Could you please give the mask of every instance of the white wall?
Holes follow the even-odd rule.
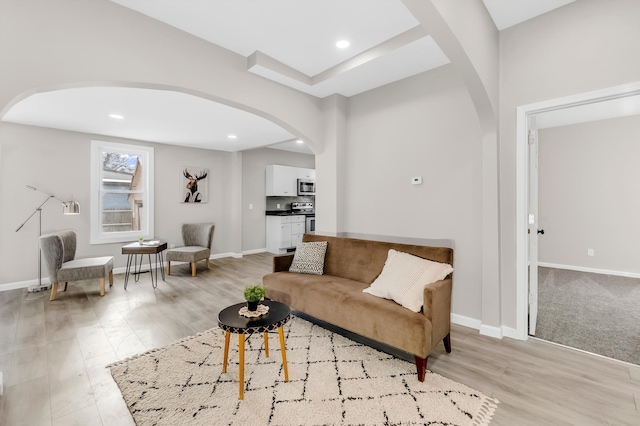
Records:
[[[539,238],[539,261],[573,267],[590,268],[628,273],[640,273],[640,228],[638,224],[640,216],[640,140],[640,116],[626,117],[540,130],[539,137],[539,227],[545,230],[545,234]],[[587,249],[593,249],[595,256],[587,256]]]
[[[345,229],[348,233],[369,234],[426,239],[452,239],[455,243],[454,260],[453,313],[476,319],[481,318],[482,232],[481,225],[482,149],[480,125],[471,100],[464,86],[453,76],[449,67],[444,67],[349,98],[347,146],[346,150]],[[411,185],[412,176],[422,176],[423,185]]]
[[[244,151],[242,155],[242,167],[243,171],[242,184],[242,251],[266,249],[266,225],[265,216],[266,206],[265,169],[268,164],[277,164],[296,167],[315,168],[315,156],[268,148]],[[249,209],[249,204],[253,204],[253,209]]]
[[[57,202],[49,201],[42,209],[42,233],[65,229],[75,229],[78,234],[78,257],[115,255],[115,267],[125,267],[126,257],[120,254],[121,244],[89,245],[90,161],[90,141],[94,139],[153,146],[155,151],[155,237],[176,244],[182,244],[180,226],[186,222],[214,222],[216,225],[212,253],[227,253],[235,250],[230,223],[238,209],[230,208],[234,195],[227,189],[232,176],[232,153],[164,145],[0,122],[0,148],[3,154],[0,160],[0,240],[0,285],[37,279],[38,235],[37,215],[16,234],[16,229],[47,196],[27,189],[24,185],[30,185],[64,200],[72,197],[81,204],[80,216],[64,216]],[[201,204],[179,203],[179,179],[180,167],[186,165],[209,168],[209,202]],[[43,277],[47,276],[43,267]]]
[[[640,26],[637,21],[640,14],[640,2],[636,0],[580,0],[534,19],[500,32],[500,186],[501,290],[502,324],[511,327],[516,327],[516,107],[532,103],[619,85],[640,80],[640,57],[637,53],[637,42],[640,38]]]
[[[248,72],[246,58],[146,16],[107,0],[78,1],[74,0],[2,0],[0,8],[0,51],[2,55],[0,94],[0,117],[16,102],[33,93],[70,87],[101,86],[128,86],[178,91],[217,101],[252,112],[274,122],[315,147],[315,153],[321,149],[323,133],[320,110],[320,101],[316,98]]]
[[[330,105],[333,122],[328,124],[323,101],[246,72],[246,59],[108,1],[42,0],[4,0],[0,17],[0,51],[3,57],[0,114],[23,96],[43,90],[89,84],[126,85],[174,89],[239,106],[268,118],[315,145],[320,185],[326,175],[333,193],[322,195],[329,201],[324,215],[333,221],[332,230],[357,233],[454,239],[456,243],[456,282],[454,290],[454,312],[478,319],[501,308],[500,324],[511,328],[516,326],[516,233],[515,112],[517,106],[639,80],[640,64],[636,43],[640,38],[640,2],[636,0],[581,0],[500,33],[499,166],[495,166],[495,151],[489,142],[485,154],[479,152],[489,125],[481,132],[466,91],[471,91],[478,112],[490,116],[487,98],[494,99],[494,71],[490,60],[493,35],[482,26],[458,36],[470,61],[474,62],[484,86],[470,84],[469,69],[446,67]],[[423,24],[432,22],[436,40],[444,40],[441,19],[427,19],[434,8],[419,0],[402,0]],[[491,276],[494,263],[491,259],[498,251],[489,237],[495,234],[492,223],[499,220],[500,284]],[[454,30],[466,26],[467,18],[452,21],[449,2],[436,1]],[[379,192],[363,180],[387,173],[389,177]],[[492,192],[494,176],[499,175],[499,215],[487,208],[497,201]],[[432,178],[417,189],[404,184],[413,174]],[[2,146],[2,164],[8,164],[16,146]],[[3,230],[15,218],[0,210]],[[4,259],[0,273],[23,277],[24,272],[8,271]],[[418,210],[401,210],[404,203],[417,200]],[[335,142],[329,154],[322,157],[326,139]],[[409,216],[405,221],[393,220],[399,211]],[[3,170],[2,189],[15,185],[15,181],[6,182]],[[344,103],[350,104],[349,117],[343,117]],[[483,292],[480,280],[493,281]],[[71,185],[72,177],[64,177],[65,185]],[[466,88],[455,79],[466,80]],[[17,250],[29,251],[18,243]],[[474,39],[475,30],[483,33]]]

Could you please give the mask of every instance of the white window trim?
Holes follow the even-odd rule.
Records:
[[[153,238],[154,234],[154,153],[153,147],[92,140],[91,144],[91,167],[90,212],[91,244],[104,244],[135,241],[141,236],[146,239]],[[132,231],[108,233],[103,233],[101,225],[101,204],[102,200],[101,193],[101,151],[108,149],[118,152],[143,154],[143,166],[146,201],[145,215],[148,228],[142,231]]]

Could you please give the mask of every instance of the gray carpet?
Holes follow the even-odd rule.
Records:
[[[620,360],[640,365],[640,279],[539,267],[539,298],[536,337]]]

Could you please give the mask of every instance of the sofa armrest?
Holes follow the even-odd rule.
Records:
[[[288,254],[286,255],[275,256],[273,259],[273,272],[277,272],[288,271],[292,263],[294,255],[292,254]]]
[[[452,295],[452,278],[446,278],[446,279],[435,282],[424,287],[424,298],[423,313],[432,322],[432,341],[434,345],[448,335],[450,331],[451,293]]]

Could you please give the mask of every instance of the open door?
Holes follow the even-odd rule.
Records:
[[[529,321],[528,334],[534,336],[536,332],[536,328],[538,309],[538,234],[544,234],[544,230],[538,230],[538,133],[535,127],[535,116],[530,124],[529,137],[529,206],[528,225],[529,247],[529,277],[528,281]]]

